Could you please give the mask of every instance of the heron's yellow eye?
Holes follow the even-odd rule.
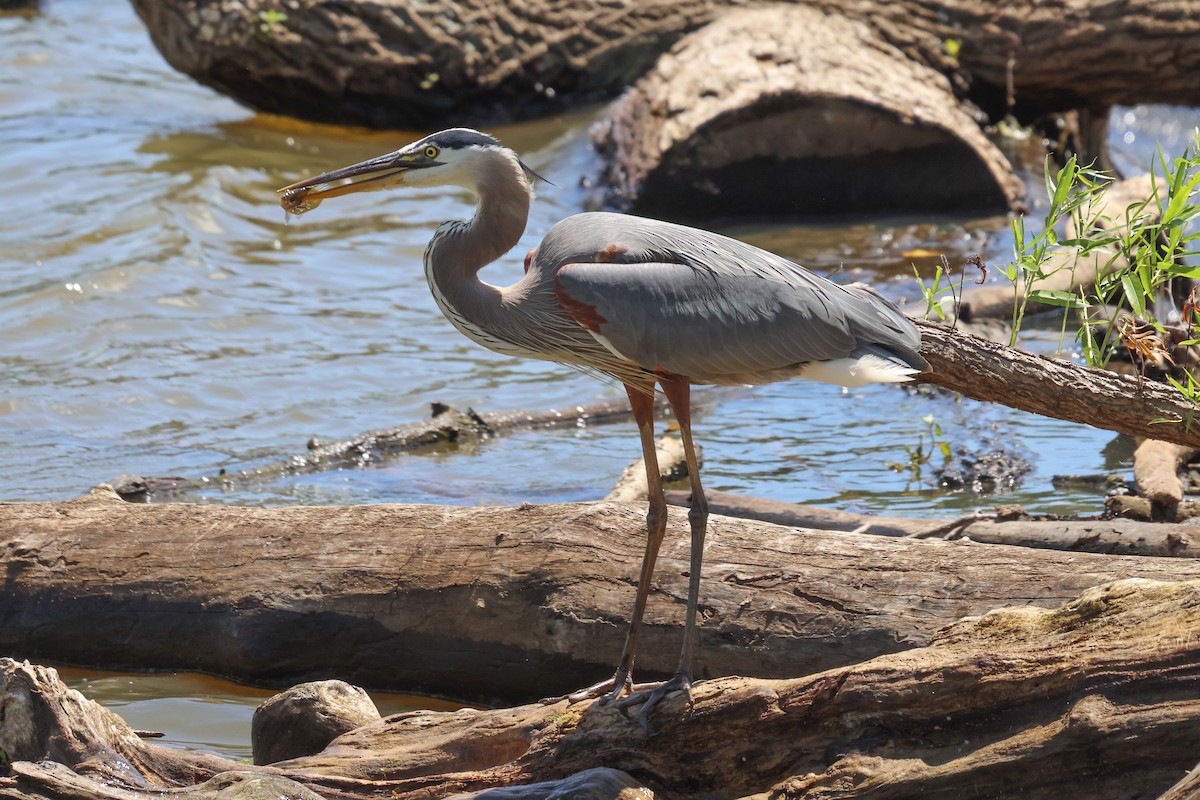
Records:
[[[439,152],[438,148],[434,146],[429,146],[425,148],[424,154],[427,158],[432,159],[436,158],[438,156]]]

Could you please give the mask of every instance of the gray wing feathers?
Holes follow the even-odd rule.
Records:
[[[670,263],[613,264],[570,264],[559,271],[559,283],[570,297],[593,307],[604,321],[599,331],[619,353],[649,369],[661,369],[700,381],[717,380],[723,375],[742,375],[788,369],[812,361],[824,361],[875,352],[910,363],[920,342],[892,317],[899,314],[881,301],[832,284],[820,285],[810,275],[784,283],[778,275],[713,273],[691,265]]]
[[[599,332],[620,354],[646,368],[685,375],[698,382],[721,382],[721,377],[786,370],[811,361],[823,361],[873,353],[921,369],[918,329],[892,305],[865,285],[840,286],[782,258],[733,239],[695,229],[625,215],[589,214],[567,219],[548,235],[538,252],[557,264],[557,287],[573,300],[594,308],[603,320]],[[616,263],[591,263],[597,250],[619,246]]]

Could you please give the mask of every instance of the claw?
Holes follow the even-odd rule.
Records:
[[[687,674],[678,673],[668,680],[617,700],[613,704],[624,716],[629,717],[629,709],[637,706],[636,718],[647,736],[655,735],[649,725],[649,712],[666,697],[680,691],[687,694],[687,708],[692,708],[691,680]]]

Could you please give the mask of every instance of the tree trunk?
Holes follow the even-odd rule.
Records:
[[[141,742],[113,716],[64,688],[51,670],[0,660],[0,705],[7,713],[0,741],[14,761],[10,778],[0,778],[0,798],[7,800],[151,800],[164,796],[158,786],[188,786],[187,796],[203,800],[275,797],[374,798],[614,798],[622,797],[719,798],[775,797],[814,800],[987,797],[1038,800],[1153,797],[1170,789],[1196,761],[1200,736],[1200,582],[1123,581],[1090,590],[1062,607],[1005,609],[961,620],[939,631],[928,646],[810,675],[773,681],[732,676],[696,684],[690,706],[680,694],[668,698],[650,716],[656,735],[648,736],[611,706],[566,701],[486,711],[419,712],[397,715],[344,734],[316,755],[259,768]],[[66,766],[31,762],[51,756]]]
[[[1020,204],[1024,188],[1006,159],[954,96],[951,83],[943,74],[879,39],[868,24],[803,6],[776,6],[728,12],[704,29],[685,38],[612,107],[596,138],[608,164],[602,178],[613,206],[643,214],[678,219],[700,219],[738,215],[1006,211]]]
[[[129,504],[102,487],[86,497],[62,503],[0,503],[0,549],[8,574],[0,593],[0,653],[98,665],[197,669],[260,683],[339,677],[359,684],[491,701],[565,692],[611,675],[623,641],[645,536],[642,505],[602,504],[486,508],[383,505],[343,507],[250,508],[179,504]],[[805,674],[929,643],[934,631],[960,617],[1011,604],[1055,606],[1089,587],[1118,578],[1200,578],[1200,561],[1047,551],[978,544],[803,531],[715,516],[706,553],[696,668],[697,677],[738,674],[777,678]],[[686,599],[688,534],[684,513],[674,510],[656,574],[638,659],[639,674],[670,674],[676,661]]]
[[[175,68],[259,110],[326,122],[408,129],[494,122],[535,116],[618,93],[647,71],[676,41],[742,3],[735,0],[698,0],[582,5],[534,0],[498,3],[475,0],[377,0],[369,2],[266,0],[132,0],[157,47]],[[1035,0],[1023,3],[997,3],[984,0],[813,0],[795,3],[868,24],[883,42],[951,78],[956,95],[999,117],[1007,110],[1008,82],[1018,111],[1032,113],[1145,102],[1200,104],[1200,19],[1193,0]]]

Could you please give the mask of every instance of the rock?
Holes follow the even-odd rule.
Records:
[[[327,680],[301,684],[273,696],[260,705],[254,712],[251,731],[253,764],[263,765],[318,753],[334,739],[344,733],[380,719],[380,713],[365,690],[339,680]]]

